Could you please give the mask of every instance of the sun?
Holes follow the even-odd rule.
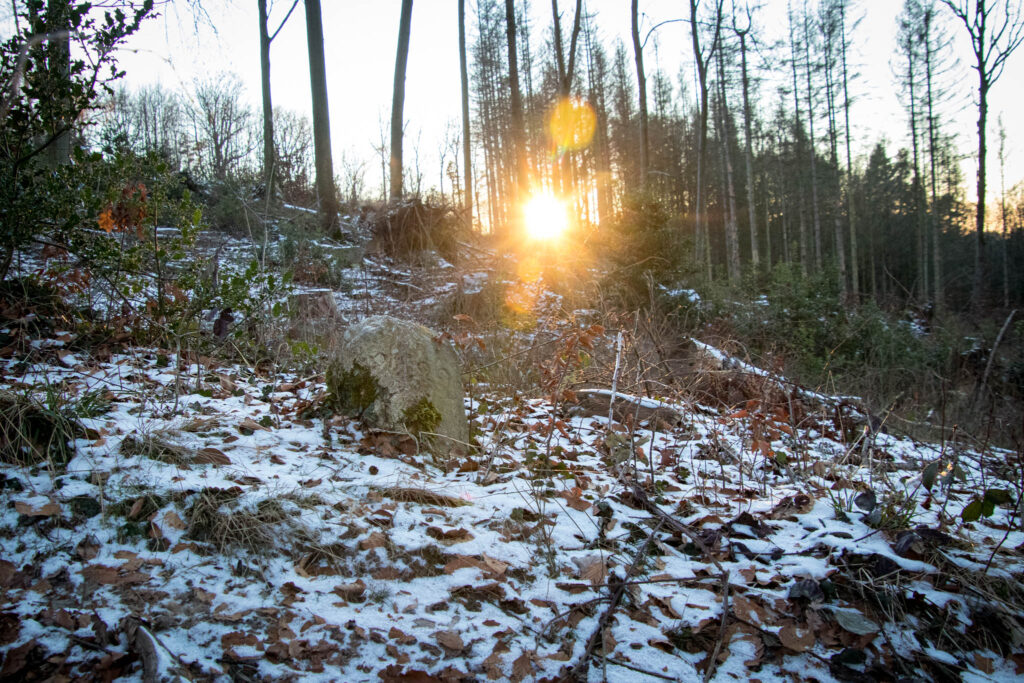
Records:
[[[569,226],[568,210],[565,203],[549,193],[536,194],[526,202],[523,209],[526,233],[532,240],[557,240],[565,233]]]

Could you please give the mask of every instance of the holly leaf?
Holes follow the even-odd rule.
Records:
[[[922,483],[926,489],[930,492],[934,484],[938,474],[939,462],[935,461],[925,467],[922,473]]]
[[[977,521],[980,517],[983,511],[982,501],[976,498],[969,503],[963,510],[961,514],[961,518],[965,523]]]

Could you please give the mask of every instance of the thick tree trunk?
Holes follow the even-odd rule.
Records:
[[[336,230],[338,218],[338,204],[334,187],[329,115],[321,9],[319,0],[305,0],[309,62],[311,83],[316,183],[318,199],[318,209],[321,225],[325,233],[330,234]]]
[[[403,141],[405,85],[411,25],[412,0],[402,0],[394,79],[391,124],[390,183],[390,201],[394,202],[402,199],[404,193],[403,186]]]

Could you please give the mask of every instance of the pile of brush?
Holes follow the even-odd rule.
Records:
[[[464,239],[464,224],[456,210],[445,204],[424,204],[418,197],[389,205],[375,215],[369,217],[374,246],[390,256],[406,261],[421,261],[432,251],[451,263],[457,262],[459,242]]]

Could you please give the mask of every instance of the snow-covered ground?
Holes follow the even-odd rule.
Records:
[[[0,679],[43,679],[419,681],[526,680],[656,681],[663,680],[1010,680],[1023,670],[1021,590],[1023,532],[1017,506],[1022,471],[1017,454],[958,443],[926,444],[868,429],[854,440],[844,439],[825,397],[805,393],[802,417],[755,401],[731,412],[666,396],[637,402],[683,415],[677,424],[607,425],[607,412],[581,416],[566,403],[476,390],[466,401],[478,448],[466,457],[439,463],[408,438],[368,431],[346,417],[311,417],[323,380],[128,346],[103,361],[64,350],[58,336],[37,341],[29,363],[10,353],[0,366],[0,392],[45,401],[48,390],[72,405],[86,398],[109,403],[109,410],[86,420],[66,468],[0,464]],[[972,502],[991,515],[965,515]],[[615,347],[611,331],[593,343]],[[767,374],[732,362],[737,371]]]

